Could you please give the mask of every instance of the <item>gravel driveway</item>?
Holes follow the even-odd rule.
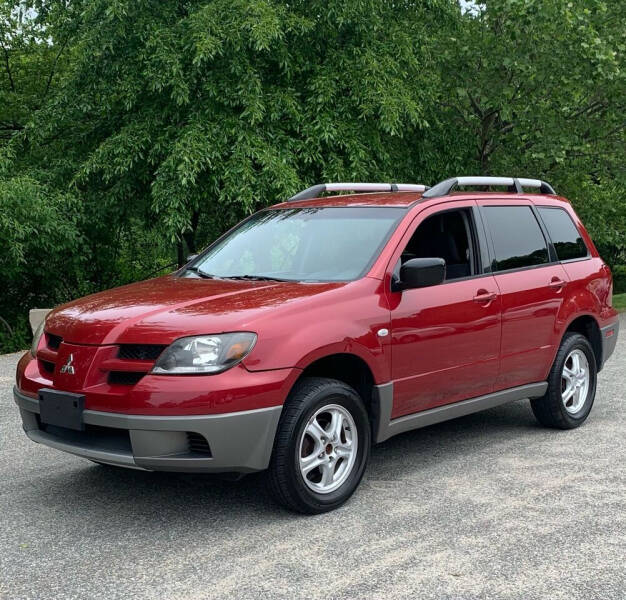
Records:
[[[194,598],[415,598],[624,599],[626,595],[626,320],[622,317],[622,335],[616,352],[601,374],[595,407],[583,428],[567,432],[545,430],[537,425],[525,401],[398,436],[373,449],[371,462],[361,487],[348,504],[331,514],[307,518],[282,511],[270,501],[261,474],[231,484],[210,477],[146,473],[102,467],[30,442],[22,432],[11,392],[17,355],[0,356],[0,598]]]

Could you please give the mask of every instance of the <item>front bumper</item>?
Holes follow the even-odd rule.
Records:
[[[282,406],[210,415],[157,416],[149,415],[132,415],[91,410],[87,409],[82,413],[86,431],[78,431],[42,424],[39,418],[39,400],[23,394],[14,387],[14,398],[20,410],[24,430],[29,438],[36,442],[95,461],[124,467],[155,471],[201,472],[238,472],[243,473],[262,470],[268,467]]]

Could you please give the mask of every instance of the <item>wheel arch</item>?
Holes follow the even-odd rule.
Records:
[[[317,357],[304,366],[301,373],[293,385],[295,385],[305,377],[325,377],[341,381],[354,388],[362,399],[366,409],[371,416],[372,410],[372,396],[376,382],[374,372],[366,360],[362,357],[356,354],[348,352],[337,352]]]
[[[562,332],[561,341],[567,332],[575,332],[580,334],[587,338],[591,345],[594,352],[597,370],[598,372],[601,370],[603,362],[603,354],[602,338],[599,324],[596,318],[590,314],[583,314],[575,316],[570,321]]]

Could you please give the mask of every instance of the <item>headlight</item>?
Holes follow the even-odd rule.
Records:
[[[31,347],[31,355],[36,356],[37,349],[39,345],[40,340],[44,333],[45,320],[44,318],[36,329],[33,335],[33,339]]]
[[[161,354],[152,370],[152,374],[212,374],[224,371],[238,364],[251,350],[257,338],[256,334],[247,332],[240,332],[215,335],[206,335],[181,338],[175,341]]]

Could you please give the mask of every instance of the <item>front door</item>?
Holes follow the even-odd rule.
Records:
[[[498,370],[500,343],[500,298],[494,276],[483,271],[478,233],[483,229],[474,203],[462,202],[449,203],[432,207],[420,213],[405,236],[392,260],[396,274],[402,261],[417,257],[441,257],[446,261],[447,273],[445,281],[440,285],[391,293],[392,375],[394,386],[393,418],[486,394],[492,391]]]

